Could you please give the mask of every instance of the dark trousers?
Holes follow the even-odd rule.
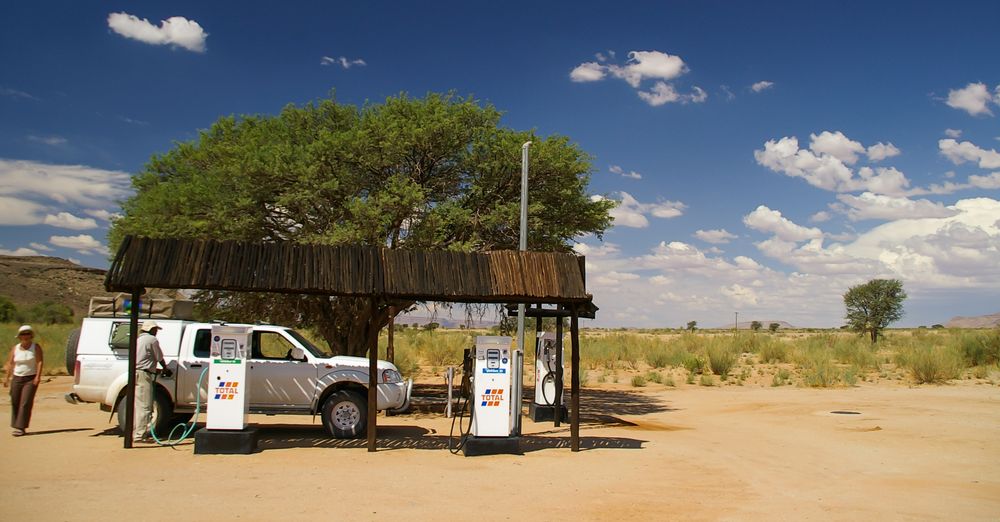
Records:
[[[35,376],[13,376],[10,389],[11,401],[11,427],[16,429],[25,430],[29,426],[33,405],[35,395],[37,387],[34,383]]]

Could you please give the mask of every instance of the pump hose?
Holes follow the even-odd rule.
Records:
[[[541,388],[541,394],[546,406],[554,406],[554,397],[549,398],[546,393],[546,387],[545,385],[547,381],[555,381],[555,372],[549,370],[541,380],[540,384]]]
[[[459,393],[459,402],[458,415],[452,417],[451,430],[450,428],[448,443],[448,449],[450,453],[457,454],[463,447],[470,432],[471,432],[473,411],[475,407],[474,401],[471,400],[471,386],[469,377],[463,376],[462,382]],[[463,432],[462,423],[462,419],[467,409],[469,410],[469,414],[470,420],[467,428]],[[457,445],[454,444],[455,420],[458,419],[458,423],[460,439]]]
[[[169,433],[166,439],[161,441],[156,435],[154,426],[151,424],[150,429],[150,433],[155,442],[162,446],[174,446],[178,444],[188,437],[194,429],[200,412],[201,396],[201,387],[203,380],[210,367],[206,367],[201,371],[196,388],[196,408],[189,425],[186,423],[177,424]],[[183,429],[180,436],[176,439],[174,439],[175,434],[179,429]]]

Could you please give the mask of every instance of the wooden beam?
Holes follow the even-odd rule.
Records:
[[[126,395],[125,399],[119,407],[127,407],[125,418],[125,424],[122,428],[124,439],[124,448],[129,449],[133,447],[132,439],[134,430],[135,404],[136,360],[137,354],[138,320],[142,288],[133,288],[131,292],[130,325]]]
[[[377,303],[374,297],[371,300],[371,309],[368,344],[369,358],[368,412],[367,413],[367,428],[366,426],[368,452],[376,452],[377,408],[377,382],[378,340],[379,330],[374,325],[374,320],[377,314]]]
[[[561,427],[561,416],[563,396],[564,375],[563,368],[563,318],[559,317],[555,319],[556,323],[555,329],[556,341],[556,366],[554,408],[554,427]]]
[[[573,306],[571,316],[571,369],[572,373],[571,382],[571,399],[572,403],[571,428],[571,450],[577,453],[580,449],[579,436],[580,414],[580,355],[579,332],[579,320],[576,307]]]

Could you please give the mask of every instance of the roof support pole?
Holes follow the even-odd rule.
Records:
[[[571,379],[571,405],[572,409],[571,422],[571,450],[574,452],[580,452],[579,430],[580,422],[580,354],[578,309],[576,305],[571,306],[571,370],[572,374]]]
[[[138,319],[140,304],[141,288],[133,288],[131,292],[130,322],[127,383],[125,400],[118,406],[127,408],[125,419],[125,425],[121,427],[124,439],[124,448],[129,449],[133,447],[133,441],[135,402],[135,379],[137,351]]]
[[[554,415],[554,427],[560,427],[562,419],[563,389],[564,383],[563,360],[563,317],[555,317],[556,355],[556,359],[555,363],[556,367],[554,405],[555,417]]]
[[[367,444],[368,452],[376,452],[376,446],[377,414],[377,381],[378,341],[379,331],[375,326],[375,317],[377,313],[377,301],[373,296],[371,299],[371,308],[368,345],[369,359],[368,409],[367,416]]]

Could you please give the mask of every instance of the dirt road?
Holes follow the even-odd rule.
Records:
[[[447,452],[449,421],[433,414],[380,418],[380,452],[366,453],[363,441],[331,441],[308,417],[253,417],[263,428],[260,453],[247,456],[195,456],[190,442],[176,448],[145,446],[128,452],[107,426],[108,415],[92,405],[69,405],[62,400],[72,378],[61,377],[41,387],[29,436],[17,438],[1,433],[0,520],[91,520],[121,518],[150,520],[216,519],[221,520],[357,520],[473,518],[490,520],[999,520],[1000,512],[1000,387],[965,383],[914,388],[885,385],[823,390],[761,387],[692,387],[636,391],[612,385],[584,391],[583,451],[574,455],[568,448],[568,429],[525,421],[524,455],[465,458]],[[9,395],[0,398],[0,415],[9,415]]]

